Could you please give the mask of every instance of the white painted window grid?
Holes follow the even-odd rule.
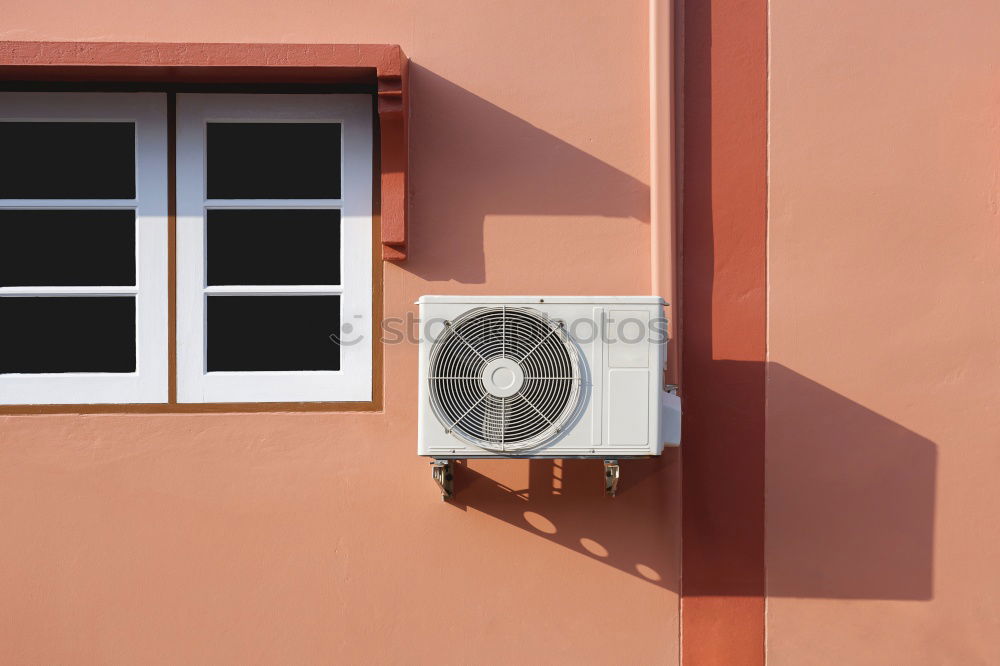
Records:
[[[177,400],[182,403],[337,401],[369,401],[372,389],[372,343],[371,336],[372,300],[372,113],[370,95],[317,95],[177,94]],[[210,294],[251,295],[340,295],[340,322],[350,324],[355,334],[364,338],[350,345],[342,345],[340,371],[272,371],[208,372],[206,300]],[[254,122],[337,123],[341,125],[341,197],[337,199],[207,199],[207,176],[206,130],[209,122]],[[340,285],[246,285],[206,286],[206,218],[208,209],[335,209],[340,211],[342,277]]]
[[[167,99],[165,93],[104,93],[4,92],[0,94],[0,122],[135,122],[136,196],[132,199],[0,199],[0,209],[58,210],[63,209],[135,209],[136,283],[134,287],[110,286],[72,287],[0,287],[0,298],[40,298],[56,296],[85,296],[134,295],[136,299],[136,371],[132,373],[72,373],[0,374],[0,405],[59,404],[164,403],[168,397],[167,272],[168,268],[167,235]],[[73,325],[67,325],[65,335],[73,336]]]

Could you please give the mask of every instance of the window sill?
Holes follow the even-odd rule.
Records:
[[[143,404],[89,404],[67,405],[0,405],[0,415],[42,415],[115,414],[209,414],[232,413],[342,413],[346,412],[367,413],[382,412],[382,404],[374,402],[309,402],[255,403],[165,403]]]

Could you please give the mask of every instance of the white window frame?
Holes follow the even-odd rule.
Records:
[[[59,209],[135,209],[136,283],[134,287],[108,286],[82,287],[0,287],[0,297],[41,298],[55,296],[95,296],[126,295],[136,297],[136,371],[132,373],[66,373],[0,374],[0,405],[164,403],[168,398],[167,282],[168,264],[167,97],[164,93],[4,92],[0,94],[0,121],[57,122],[89,121],[134,122],[136,142],[136,195],[134,199],[0,199],[0,209],[54,210]],[[73,336],[72,327],[66,327],[65,336]],[[102,322],[88,322],[84,324],[100,326]]]
[[[183,403],[296,402],[319,401],[370,401],[372,396],[372,100],[370,95],[317,94],[237,94],[187,93],[177,95],[176,163],[177,167],[177,401]],[[299,295],[340,295],[340,323],[352,325],[351,344],[342,344],[340,371],[263,371],[231,372],[207,371],[206,300],[209,294],[253,295],[274,294]],[[341,284],[337,286],[206,286],[206,210],[211,208],[338,209],[341,213]],[[208,199],[206,189],[206,128],[208,122],[333,122],[342,124],[341,199]]]

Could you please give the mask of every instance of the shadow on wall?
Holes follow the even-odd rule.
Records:
[[[936,452],[934,443],[782,366],[773,364],[768,368],[772,417],[782,430],[769,432],[768,466],[769,560],[769,595],[786,597],[920,600],[931,598]],[[471,461],[456,465],[454,507],[486,514],[655,585],[676,588],[679,570],[674,532],[678,527],[678,507],[668,506],[670,484],[679,483],[679,454],[669,448],[661,458],[623,461],[619,495],[613,499],[603,496],[600,460]],[[528,465],[527,486],[514,489],[489,478],[498,465]],[[739,584],[719,579],[698,594],[723,595],[743,594]],[[759,369],[759,364],[730,361],[715,361],[728,376]],[[710,519],[702,523],[706,530],[713,529]]]
[[[485,282],[483,223],[490,214],[553,216],[581,215],[649,221],[649,189],[648,185],[412,62],[409,70],[412,101],[410,186],[411,192],[410,257],[403,268],[428,280],[454,280],[465,284]]]
[[[724,157],[725,177],[744,187],[749,174],[764,173],[736,140],[715,147],[711,124],[687,122],[685,160],[685,356],[698,374],[686,378],[685,411],[701,418],[684,421],[685,463],[690,486],[684,537],[703,565],[685,577],[686,595],[762,595],[763,548],[759,505],[747,506],[746,521],[730,514],[732,497],[760,498],[763,494],[763,460],[759,447],[765,375],[768,389],[767,516],[768,594],[789,597],[889,599],[931,599],[936,449],[934,443],[785,367],[754,362],[716,360],[716,328],[746,326],[738,314],[719,322],[713,313],[725,304],[747,302],[742,283],[727,277],[744,269],[741,260],[753,238],[719,246],[715,227],[733,223],[747,213],[713,196],[713,155]],[[489,214],[553,216],[581,215],[649,221],[649,186],[414,63],[410,64],[413,115],[411,143],[411,257],[403,267],[424,279],[479,283],[485,282],[483,221]],[[456,509],[481,512],[655,585],[676,589],[680,576],[680,507],[672,505],[680,479],[680,453],[671,450],[658,459],[623,462],[619,497],[604,498],[600,460],[473,461],[455,466]],[[711,114],[711,85],[706,75],[686,78],[686,93],[698,114]],[[697,493],[697,488],[720,489],[733,493]],[[710,58],[710,40],[704,40],[705,58]],[[526,471],[523,483],[512,470]]]
[[[935,443],[808,380],[788,368],[772,363],[768,368],[767,513],[768,595],[787,597],[925,600],[933,598],[933,553],[937,451]]]
[[[763,56],[766,52],[767,16],[752,9],[714,17],[714,3],[680,2],[676,8],[684,33],[683,83],[681,172],[682,350],[685,419],[682,438],[684,475],[684,559],[694,565],[684,572],[684,596],[729,596],[925,600],[933,597],[933,558],[937,452],[933,442],[782,365],[725,359],[762,359],[766,351],[767,110]],[[710,618],[691,636],[705,637],[741,627],[727,618]],[[696,641],[685,642],[697,659],[703,652]]]
[[[602,462],[598,460],[469,461],[455,466],[455,496],[449,503],[462,509],[479,511],[531,532],[554,543],[660,586],[675,588],[679,573],[679,545],[676,535],[679,525],[679,507],[669,504],[671,484],[679,483],[679,457],[675,448],[657,459],[622,461],[622,477],[616,498],[608,498],[604,495]],[[529,469],[527,488],[512,488],[494,481],[486,474],[497,465],[527,465]]]

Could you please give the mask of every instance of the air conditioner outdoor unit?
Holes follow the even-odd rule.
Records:
[[[680,444],[680,400],[663,384],[667,331],[662,299],[648,296],[624,297],[423,296],[420,300],[419,415],[418,454],[435,458],[435,477],[447,497],[450,493],[450,460],[473,458],[604,458],[607,490],[613,495],[619,474],[617,459],[658,455],[665,447]]]

